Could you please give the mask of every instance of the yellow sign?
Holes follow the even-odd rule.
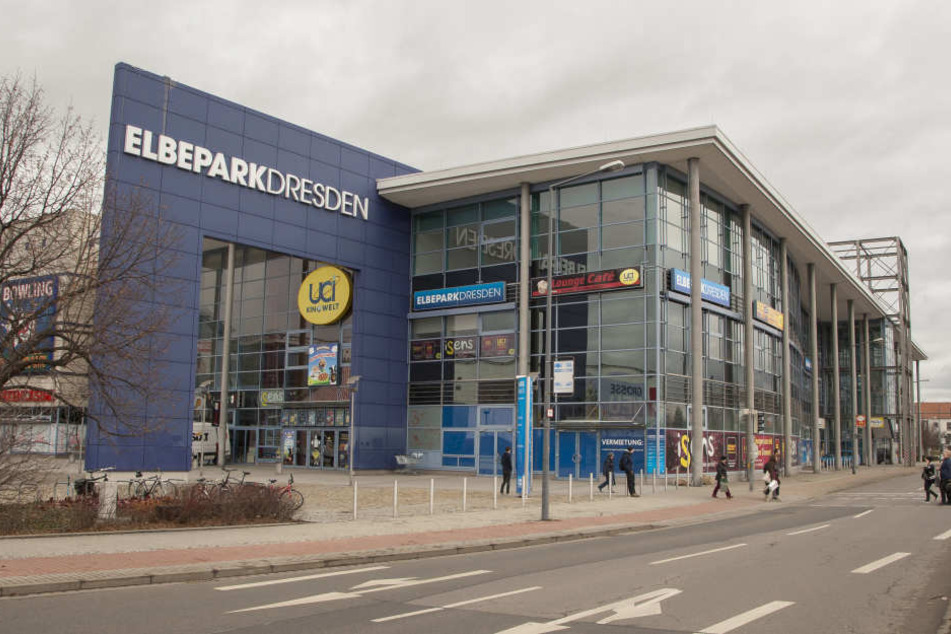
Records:
[[[304,280],[299,289],[298,296],[298,306],[300,314],[309,322],[319,325],[327,325],[337,322],[345,316],[350,308],[352,297],[352,289],[349,275],[339,268],[332,266],[323,266],[310,273]]]
[[[634,285],[638,285],[640,281],[640,273],[638,269],[633,268],[624,269],[620,274],[619,280],[624,286]]]
[[[881,429],[885,427],[885,421],[883,417],[872,417],[870,420],[871,424],[871,428],[876,428]]]
[[[771,326],[779,330],[783,330],[784,326],[784,314],[778,311],[764,303],[759,301],[754,301],[754,318]]]

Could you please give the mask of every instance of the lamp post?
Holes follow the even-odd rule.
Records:
[[[347,379],[346,384],[350,389],[350,405],[348,449],[348,466],[350,486],[352,487],[354,483],[354,476],[355,440],[355,396],[361,376],[357,375],[352,375]]]
[[[552,325],[552,289],[553,267],[553,226],[559,214],[560,205],[556,204],[557,189],[567,184],[597,173],[618,171],[626,167],[622,160],[614,160],[595,169],[554,183],[549,186],[549,209],[547,261],[546,279],[539,283],[539,289],[544,291],[546,299],[545,350],[545,387],[543,437],[542,446],[542,496],[541,521],[550,520],[549,482],[550,478],[549,462],[552,403],[553,371],[551,349]],[[540,287],[545,283],[544,290]]]

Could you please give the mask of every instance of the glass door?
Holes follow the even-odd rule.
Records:
[[[480,431],[478,437],[478,475],[501,476],[501,456],[507,447],[512,447],[512,433],[508,431]]]

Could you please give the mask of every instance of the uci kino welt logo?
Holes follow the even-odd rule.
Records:
[[[327,325],[337,322],[346,315],[350,307],[352,296],[352,288],[349,276],[345,271],[333,266],[324,266],[313,271],[304,280],[298,291],[298,304],[299,312],[308,322],[319,325]]]

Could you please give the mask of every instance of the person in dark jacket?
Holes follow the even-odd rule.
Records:
[[[716,498],[718,492],[722,487],[728,499],[732,499],[732,497],[728,481],[728,477],[726,464],[727,460],[726,456],[721,456],[716,467],[716,484],[712,494],[712,498]]]
[[[506,447],[503,454],[501,456],[502,478],[502,482],[500,490],[500,494],[510,494],[510,482],[513,469],[511,447]]]
[[[770,459],[764,467],[763,472],[769,474],[770,481],[775,481],[777,485],[772,492],[772,500],[779,501],[780,482],[779,475],[779,451],[775,449]],[[768,482],[764,492],[764,499],[768,501],[770,498],[770,491],[769,484]]]
[[[923,469],[921,476],[923,480],[923,485],[926,496],[926,503],[931,501],[929,500],[933,495],[937,500],[940,496],[932,490],[932,486],[936,480],[936,471],[931,457],[930,456],[926,458],[926,464]]]
[[[635,478],[633,462],[633,447],[629,447],[622,455],[619,463],[619,467],[626,475],[628,492],[631,497],[639,497],[635,489]]]
[[[603,463],[602,471],[605,478],[605,481],[598,486],[599,493],[606,486],[613,487],[613,481],[612,483],[614,468],[614,457],[613,453],[608,453]]]
[[[951,503],[951,495],[949,495],[948,487],[951,486],[951,449],[945,449],[939,472],[939,490],[942,504],[946,504]]]

